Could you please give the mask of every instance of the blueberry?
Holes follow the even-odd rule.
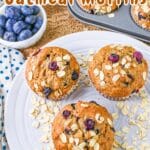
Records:
[[[3,36],[3,39],[8,41],[12,41],[12,42],[16,41],[16,34],[15,33],[6,31]]]
[[[5,14],[7,18],[16,19],[16,21],[19,17],[20,19],[21,13],[20,9],[16,8],[18,7],[11,6],[7,6],[5,10]]]
[[[26,16],[22,15],[16,19],[19,21],[24,21],[25,17]]]
[[[40,12],[40,8],[37,6],[32,6],[34,16],[35,15],[36,15]]]
[[[75,71],[73,71],[71,78],[73,80],[77,80],[79,76],[77,72]]]
[[[25,18],[25,22],[29,24],[34,24],[35,22],[37,17],[34,15],[30,15]]]
[[[21,9],[22,14],[26,16],[31,15],[33,15],[33,8],[29,6],[22,6]]]
[[[111,54],[108,59],[113,63],[115,63],[119,61],[119,55],[115,54]]]
[[[95,121],[94,121],[91,119],[86,119],[84,122],[84,124],[86,128],[86,130],[93,130],[95,125]]]
[[[22,30],[27,28],[27,24],[25,22],[21,21],[17,21],[13,26],[13,31],[17,34],[19,34]]]
[[[31,30],[27,29],[23,30],[22,30],[18,36],[17,40],[20,41],[26,40],[27,39],[31,37],[32,35],[32,34]]]
[[[53,71],[55,71],[59,68],[56,61],[52,61],[54,62],[50,62],[48,68],[52,70]]]
[[[6,30],[12,32],[13,30],[13,26],[17,21],[14,19],[8,19],[6,22],[5,26]]]
[[[33,34],[37,33],[39,29],[35,28],[33,28],[32,31]]]
[[[63,112],[63,116],[66,120],[70,115],[72,113],[68,110],[64,110]]]
[[[5,27],[6,19],[7,18],[3,15],[0,15],[0,27]]]
[[[27,24],[27,29],[32,30],[33,27],[31,26],[33,25]]]
[[[38,16],[34,27],[38,29],[42,26],[43,22],[43,21],[42,17]]]
[[[0,27],[0,37],[3,37],[4,32],[5,32],[4,28]]]
[[[52,92],[52,89],[47,87],[45,87],[43,91],[44,94],[47,99],[48,97]]]

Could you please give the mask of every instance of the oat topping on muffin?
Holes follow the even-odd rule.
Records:
[[[33,91],[39,95],[45,97],[49,99],[56,100],[62,99],[62,98],[70,93],[75,87],[77,83],[79,76],[80,68],[79,70],[79,65],[74,56],[68,51],[62,48],[56,47],[48,47],[39,50],[35,53],[28,59],[26,67],[26,71],[25,73],[28,84]]]
[[[150,0],[145,0],[147,1],[143,4],[138,4],[134,5],[131,7],[131,11],[132,17],[137,24],[143,28],[148,29],[146,30],[150,30]]]
[[[60,149],[64,150],[68,149],[69,150],[75,150],[84,149],[97,150],[101,149],[102,150],[111,150],[114,140],[115,131],[113,127],[112,117],[105,108],[93,102],[84,102],[80,101],[75,104],[70,104],[64,107],[61,112],[58,113],[54,120],[52,128],[52,136],[56,150],[60,150]]]
[[[136,50],[132,47],[131,46],[117,45],[107,45],[99,50],[95,55],[93,58],[93,60],[89,65],[89,75],[91,80],[98,91],[106,96],[111,97],[115,99],[119,99],[124,98],[129,96],[134,92],[132,91],[137,91],[143,87],[145,83],[148,71],[148,68],[146,60],[143,57],[142,53]]]

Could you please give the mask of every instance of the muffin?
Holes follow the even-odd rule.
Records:
[[[89,72],[89,76],[92,82],[96,89],[106,97],[112,99],[117,100],[121,100],[125,99],[131,95],[132,94],[137,92],[144,86],[148,72],[148,65],[141,52],[137,51],[132,47],[130,46],[121,45],[117,45],[113,44],[115,45],[108,45],[100,49],[94,56],[92,61],[90,62],[88,72]]]
[[[118,0],[117,2],[117,0],[113,0],[112,3],[112,5],[109,5],[108,0],[104,0],[104,4],[100,4],[102,5],[95,3],[97,4],[87,4],[83,5],[82,2],[82,0],[78,0],[78,2],[81,8],[89,13],[94,14],[105,14],[110,13],[116,10],[117,8],[118,10],[119,5],[117,5]]]
[[[72,92],[75,88],[77,84],[79,76],[80,68],[78,63],[75,57],[68,51],[62,48],[56,47],[45,47],[47,48],[40,49],[29,58],[26,65],[25,75],[29,86],[32,90],[40,96],[45,97],[48,99],[54,100],[56,101],[61,99]]]
[[[84,102],[80,101],[75,104],[70,104],[66,106],[58,113],[53,122],[52,127],[52,136],[53,140],[56,150],[87,150],[85,149],[92,150],[111,150],[114,140],[115,131],[113,127],[112,117],[105,108],[99,105],[94,102]]]
[[[145,0],[147,1],[143,4],[137,4],[132,6],[131,8],[131,12],[133,20],[140,26],[145,29],[150,30],[150,2],[149,0]]]

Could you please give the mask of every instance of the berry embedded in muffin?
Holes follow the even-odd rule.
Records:
[[[132,47],[131,46],[119,45],[108,45],[102,48],[94,55],[93,60],[89,65],[89,69],[88,70],[90,79],[97,90],[105,96],[111,98],[115,100],[120,100],[124,99],[128,97],[132,94],[138,91],[144,86],[148,72],[148,66],[146,61],[143,57],[142,53],[136,50]]]
[[[131,8],[131,12],[133,20],[140,26],[145,29],[150,30],[150,2],[149,0],[145,0],[147,1],[143,4],[137,4],[132,6]]]
[[[104,0],[104,4],[100,4],[96,3],[92,4],[87,4],[83,5],[82,2],[82,0],[78,0],[78,2],[81,8],[87,12],[93,14],[105,14],[110,13],[114,11],[119,8],[120,5],[117,4],[117,0],[113,0],[111,6],[108,2],[108,0]]]
[[[52,136],[56,150],[76,150],[80,149],[103,150],[111,150],[114,140],[115,131],[113,126],[112,117],[105,108],[95,103],[91,102],[87,102],[79,101],[78,103],[72,104],[67,105],[58,113],[53,122],[52,127]]]
[[[26,72],[25,70],[26,77],[28,84],[33,91],[39,95],[48,98],[46,99],[58,100],[62,99],[64,97],[74,90],[77,84],[79,77],[80,68],[78,63],[74,56],[68,51],[62,48],[56,47],[47,47],[37,51],[37,52],[33,54],[33,56],[28,59],[26,67]]]

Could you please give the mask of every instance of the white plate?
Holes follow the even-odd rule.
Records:
[[[11,150],[42,150],[42,146],[39,141],[40,135],[39,131],[38,131],[31,126],[33,120],[28,116],[29,110],[31,107],[31,97],[33,93],[29,89],[24,78],[24,65],[15,78],[13,82],[12,87],[9,93],[6,101],[5,116],[5,126],[7,139]],[[74,55],[81,53],[86,56],[89,50],[92,49],[97,50],[101,47],[107,44],[114,43],[118,43],[129,44],[135,47],[137,50],[142,51],[147,60],[150,59],[150,51],[149,53],[150,48],[144,44],[136,40],[124,35],[111,32],[85,31],[87,32],[82,32],[71,34],[55,40],[47,44],[46,46],[59,46],[67,49],[71,51]],[[111,112],[119,112],[116,106],[116,102],[108,100],[104,98],[100,95],[98,93],[94,88],[90,87],[91,88],[83,88],[74,92],[72,95],[67,98],[67,100],[62,101],[62,105],[78,100],[96,100],[100,104],[104,105]],[[119,120],[115,125],[115,127],[118,131],[121,126],[126,124],[126,117],[121,116]],[[140,103],[139,98],[135,97],[131,97],[132,101],[130,100],[125,103],[133,104],[136,103]],[[130,137],[128,139],[131,143]],[[131,135],[133,134],[135,133],[131,133]],[[131,130],[134,131],[135,129]],[[150,137],[149,138],[150,141]]]

